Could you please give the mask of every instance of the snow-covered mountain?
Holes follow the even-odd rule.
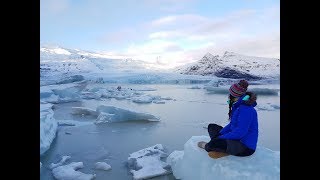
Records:
[[[145,69],[148,67],[146,62],[138,61],[139,60],[134,61],[129,59],[112,59],[107,57],[106,55],[87,51],[83,51],[75,49],[70,49],[58,47],[41,47],[40,50],[40,69],[41,75],[45,75],[47,73],[55,73],[53,72],[68,74],[78,73],[97,72],[105,72],[114,69],[120,70],[124,71],[132,69]]]
[[[254,57],[246,56],[230,52],[226,52],[221,58],[208,53],[200,60],[194,63],[179,67],[174,70],[170,69],[167,70],[159,68],[158,64],[138,60],[126,59],[112,59],[106,54],[75,49],[64,48],[57,46],[42,46],[40,49],[40,85],[61,84],[85,80],[106,83],[104,82],[121,83],[127,82],[134,83],[159,83],[190,82],[209,81],[215,78],[229,79],[245,78],[249,80],[256,80],[268,78],[276,78],[280,76],[279,69],[280,59]]]
[[[280,75],[280,59],[274,58],[268,58],[260,57],[248,56],[226,51],[222,57],[211,55],[213,54],[208,53],[201,59],[199,61],[182,66],[176,68],[175,71],[182,74],[195,75],[201,75],[205,76],[207,75],[220,77],[225,78],[232,78],[236,79],[240,78],[253,79],[278,78]]]
[[[74,49],[63,48],[58,46],[42,46],[40,49],[40,85],[51,84],[55,84],[63,82],[72,82],[82,80],[86,76],[93,73],[98,74],[106,74],[127,73],[140,71],[141,72],[146,72],[150,69],[154,69],[158,67],[154,64],[138,60],[126,59],[114,59],[110,58],[105,54],[93,52]]]

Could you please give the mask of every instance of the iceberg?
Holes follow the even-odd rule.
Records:
[[[95,165],[95,169],[101,170],[105,170],[106,171],[111,169],[111,166],[108,164],[104,162],[97,162]]]
[[[58,126],[76,126],[76,127],[89,125],[93,124],[93,123],[89,121],[89,122],[84,121],[70,120],[57,120],[58,124]]]
[[[76,115],[83,115],[90,116],[88,115],[94,116],[98,116],[99,114],[94,110],[89,108],[81,107],[72,107],[72,111],[71,114]]]
[[[62,156],[62,160],[61,158],[60,162],[56,163],[51,163],[49,167],[51,169],[53,169],[64,164],[65,162],[71,158],[71,156]]]
[[[41,86],[40,89],[40,99],[43,101],[51,103],[60,103],[69,102],[80,101],[81,99],[81,93],[82,89],[87,85],[83,83],[76,84],[78,83],[72,83],[70,84],[51,85],[45,86]]]
[[[253,155],[246,157],[228,156],[217,159],[210,158],[205,150],[201,149],[197,146],[197,142],[202,141],[208,142],[211,138],[208,136],[193,136],[185,143],[183,151],[174,151],[167,157],[167,162],[171,167],[173,174],[177,179],[190,180],[200,179],[203,180],[222,180],[235,179],[239,180],[243,179],[257,179],[261,180],[280,179],[280,151],[273,151],[264,147],[258,146],[255,153]]]
[[[110,122],[129,121],[141,120],[154,121],[160,121],[159,118],[153,115],[147,113],[137,112],[129,110],[116,107],[112,106],[107,106],[101,105],[97,107],[96,112],[100,114],[99,115],[95,123]]]
[[[95,178],[97,176],[94,174],[86,174],[76,170],[80,169],[78,168],[82,168],[84,167],[83,162],[73,162],[67,165],[59,166],[53,169],[52,172],[54,177],[59,180],[91,180]]]
[[[160,121],[160,118],[150,114],[141,112],[136,112],[131,110],[110,106],[100,105],[94,110],[89,108],[81,107],[72,107],[72,114],[75,115],[82,115],[91,116],[96,119],[95,124],[102,123],[116,122],[123,121],[137,121],[141,120],[150,121]]]
[[[132,98],[132,101],[136,103],[150,103],[154,100],[160,99],[160,98],[159,96],[143,95],[144,96],[136,97]]]
[[[54,111],[53,113],[52,107],[53,105],[49,103],[47,103],[40,101],[40,155],[41,155],[47,151],[50,147],[51,144],[53,140],[56,136],[56,133],[58,125],[56,120],[53,117]]]
[[[171,172],[170,170],[166,170],[170,168],[170,166],[166,163],[160,159],[164,158],[168,156],[164,151],[164,147],[160,144],[156,144],[156,145],[140,150],[131,154],[130,155],[128,159],[128,166],[130,169],[130,171],[133,175],[133,179],[138,180],[142,179],[146,179],[162,175],[170,174]]]

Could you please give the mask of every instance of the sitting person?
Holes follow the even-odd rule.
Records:
[[[218,158],[229,155],[240,156],[250,156],[255,152],[257,144],[258,138],[258,118],[257,113],[254,107],[258,104],[256,102],[257,96],[251,92],[247,92],[248,82],[244,80],[240,80],[240,82],[232,85],[229,89],[229,98],[228,102],[229,106],[229,113],[228,113],[230,122],[224,127],[216,124],[208,124],[208,132],[211,139],[208,143],[202,141],[198,143],[198,147],[205,149],[210,157],[214,158]]]

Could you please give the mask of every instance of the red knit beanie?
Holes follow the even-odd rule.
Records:
[[[249,85],[247,81],[245,80],[240,80],[239,82],[232,85],[229,89],[230,94],[235,97],[239,97],[246,93],[248,85]]]

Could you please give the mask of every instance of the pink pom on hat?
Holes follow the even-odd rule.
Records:
[[[247,81],[245,80],[240,80],[239,82],[232,85],[229,89],[230,94],[235,97],[239,97],[246,93],[248,85],[249,85]]]

